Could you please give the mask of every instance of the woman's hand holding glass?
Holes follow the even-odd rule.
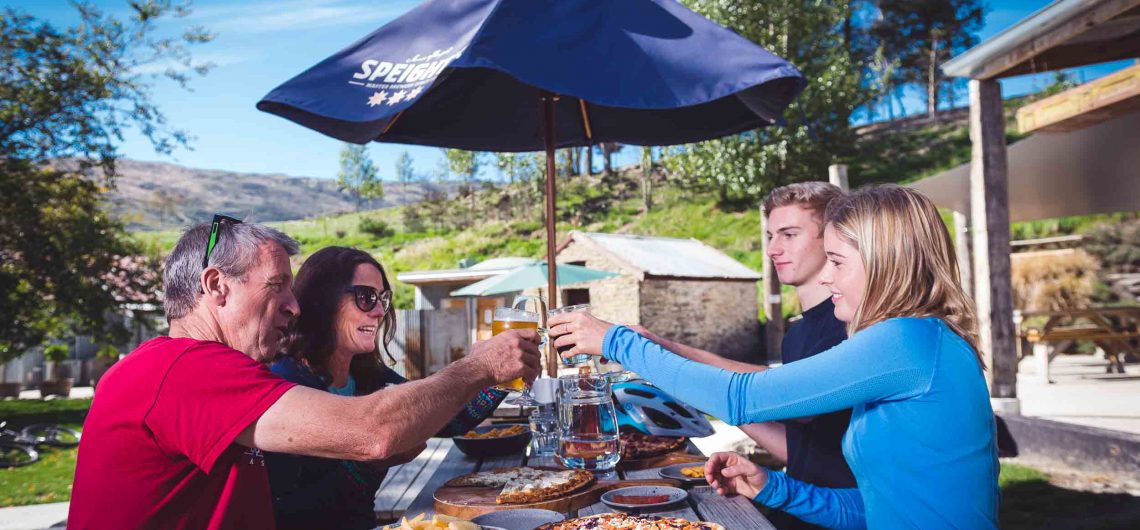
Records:
[[[705,464],[706,481],[722,495],[741,495],[749,499],[755,498],[767,483],[768,477],[767,469],[756,464],[741,455],[730,452],[719,452],[713,454]]]
[[[586,354],[596,356],[602,356],[602,343],[607,332],[613,324],[599,319],[586,312],[573,312],[554,315],[548,321],[548,332],[554,346],[561,351],[560,355],[563,359],[568,359],[580,354]],[[564,348],[570,346],[569,350]]]

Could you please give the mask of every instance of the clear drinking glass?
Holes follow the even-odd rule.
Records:
[[[612,470],[620,460],[619,434],[615,410],[609,383],[604,377],[597,374],[563,376],[559,378],[559,444],[556,456],[565,467],[595,471]]]
[[[531,456],[549,456],[554,455],[559,442],[559,429],[558,418],[552,411],[536,410],[529,417],[530,426],[532,433]]]
[[[569,358],[561,358],[561,354],[571,349],[574,345],[567,345],[557,349],[563,364],[567,366],[573,366],[589,362],[590,358],[589,354],[579,354]],[[560,314],[578,312],[588,312],[590,308],[590,304],[580,304],[548,310],[548,318]]]

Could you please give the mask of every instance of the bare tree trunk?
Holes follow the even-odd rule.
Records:
[[[641,175],[642,173],[642,196],[644,212],[648,213],[652,207],[652,179],[653,169],[652,146],[644,146],[642,149]]]
[[[585,174],[588,176],[593,174],[593,152],[594,148],[593,145],[585,146],[586,163]]]
[[[927,80],[928,115],[932,118],[937,119],[937,111],[938,95],[940,82],[938,78],[938,51],[940,40],[936,35],[933,39],[928,59]]]

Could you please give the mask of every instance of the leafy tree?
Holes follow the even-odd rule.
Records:
[[[153,34],[160,20],[187,16],[188,5],[167,0],[129,1],[129,16],[113,17],[86,3],[77,4],[80,22],[67,29],[9,8],[0,12],[0,168],[0,316],[0,360],[12,359],[51,335],[83,333],[111,341],[125,332],[114,317],[123,302],[145,302],[157,291],[154,259],[130,259],[144,251],[126,235],[123,225],[109,216],[99,196],[114,184],[116,144],[130,127],[149,138],[158,153],[167,153],[189,141],[185,133],[171,127],[149,96],[155,80],[164,77],[185,86],[192,76],[205,73],[211,65],[192,61],[188,47],[211,40],[212,35],[198,27],[163,39]],[[149,74],[144,66],[170,64],[163,72]]]
[[[880,16],[871,29],[871,34],[882,44],[885,56],[895,61],[898,66],[897,74],[902,82],[925,86],[928,114],[934,117],[945,86],[948,82],[941,70],[941,65],[951,57],[977,43],[977,32],[984,22],[984,8],[981,0],[878,0]],[[953,85],[946,93],[953,95]]]
[[[398,181],[402,184],[403,191],[406,196],[408,183],[416,180],[416,175],[413,166],[412,159],[408,152],[404,151],[397,160],[395,164],[396,173]]]
[[[476,208],[476,182],[481,160],[480,153],[456,149],[445,149],[445,156],[448,172],[461,178],[464,184],[463,192],[470,198],[470,205],[466,217],[465,226],[471,226],[471,216]]]
[[[368,154],[366,145],[360,145],[346,143],[341,150],[338,175],[338,186],[352,194],[356,201],[358,210],[363,200],[379,199],[384,197],[383,185],[378,176],[377,170]]]
[[[742,202],[750,206],[772,188],[791,182],[824,178],[829,164],[843,161],[853,152],[855,137],[849,125],[853,111],[868,101],[875,95],[865,80],[865,62],[861,35],[854,26],[855,9],[852,1],[820,2],[788,2],[776,0],[683,0],[694,10],[726,26],[796,65],[808,80],[808,86],[784,113],[786,123],[720,139],[668,149],[663,164],[685,185],[717,191],[721,205]]]

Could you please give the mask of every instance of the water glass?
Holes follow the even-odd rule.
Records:
[[[531,450],[531,456],[554,456],[559,440],[559,432],[558,419],[552,411],[536,410],[528,417],[532,433]]]
[[[548,310],[548,318],[553,317],[559,314],[570,313],[583,311],[588,312],[590,308],[590,304],[579,304]],[[582,364],[589,362],[590,356],[587,354],[580,354],[567,358],[562,358],[563,365],[572,366]],[[573,348],[573,344],[556,348],[561,359],[561,354]]]

